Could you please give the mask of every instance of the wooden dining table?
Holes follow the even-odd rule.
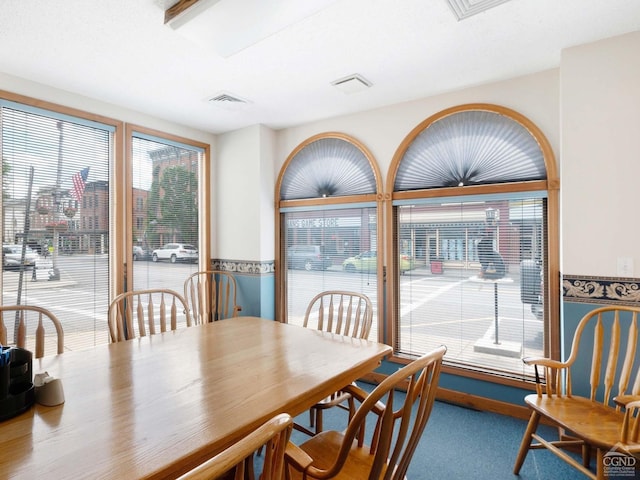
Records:
[[[62,380],[66,402],[53,408],[37,404],[25,413],[0,423],[0,478],[49,479],[163,479],[176,477],[232,444],[274,415],[283,412],[296,416],[333,392],[372,371],[391,350],[390,346],[254,317],[240,317],[49,357],[33,361],[33,373],[47,372],[51,376]]]

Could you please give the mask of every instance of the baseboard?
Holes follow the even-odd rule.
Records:
[[[460,392],[439,387],[437,391],[437,400],[480,411],[486,411],[525,420],[529,419],[531,412],[529,408],[523,405],[519,406],[510,403]],[[387,376],[383,374],[374,372],[365,376],[361,380],[368,383],[379,384]]]
[[[448,389],[438,388],[437,396],[437,400],[476,410],[490,412],[521,419],[528,420],[531,414],[531,410],[524,405],[520,406],[497,400],[473,395]]]

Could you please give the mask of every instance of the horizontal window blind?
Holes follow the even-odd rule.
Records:
[[[109,172],[113,157],[113,126],[25,105],[2,101],[0,105],[2,171],[3,253],[3,304],[37,305],[51,310],[62,321],[66,350],[81,349],[108,341],[106,318],[108,303],[109,247],[111,237]],[[27,335],[34,335],[37,318],[27,318]],[[13,332],[12,325],[8,325],[10,339]],[[56,351],[47,345],[45,351]]]
[[[133,289],[169,288],[183,295],[183,283],[190,274],[198,271],[199,254],[192,251],[199,250],[198,199],[198,171],[204,152],[201,148],[134,131],[132,142],[132,170],[133,186],[132,197],[133,265]]]
[[[522,356],[543,355],[545,330],[541,283],[546,259],[545,249],[546,200],[541,192],[467,197],[431,199],[398,202],[395,206],[397,251],[413,258],[413,267],[400,276],[396,351],[402,354],[419,355],[441,344],[447,345],[446,363],[521,378],[533,375],[521,361]]]
[[[284,213],[284,246],[283,269],[286,273],[288,294],[287,299],[288,323],[302,325],[307,306],[315,295],[325,290],[346,290],[366,294],[370,299],[374,308],[373,325],[369,336],[369,340],[378,340],[378,319],[381,302],[377,294],[378,277],[377,270],[377,211],[375,206],[359,206],[349,205],[349,208],[328,208],[288,211]]]

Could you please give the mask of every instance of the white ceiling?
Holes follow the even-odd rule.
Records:
[[[220,133],[259,123],[276,129],[401,102],[558,67],[561,49],[640,29],[640,0],[512,0],[459,22],[445,0],[325,0],[320,10],[270,35],[253,35],[253,44],[225,58],[212,45],[187,39],[185,27],[176,29],[164,24],[164,11],[177,0],[2,0],[0,7],[0,72],[9,74],[118,105],[209,132]],[[251,20],[252,0],[221,0],[207,10],[222,15],[231,2],[237,9],[225,22],[232,26]],[[331,82],[357,72],[374,85],[363,92],[346,94],[332,86]],[[249,100],[238,108],[229,108],[207,101],[221,92]],[[273,0],[283,7],[292,0]],[[479,0],[464,0],[472,6]]]

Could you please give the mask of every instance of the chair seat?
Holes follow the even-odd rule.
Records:
[[[330,467],[334,462],[344,438],[342,433],[335,431],[322,431],[299,446],[314,459],[313,466],[318,468],[325,469]],[[340,480],[352,480],[358,478],[364,471],[369,471],[374,460],[375,456],[370,454],[369,446],[357,447],[357,440],[354,440],[348,458],[339,473],[331,479]],[[303,479],[302,473],[292,469],[291,474],[291,480]]]
[[[544,417],[551,418],[560,426],[571,432],[577,437],[589,444],[599,448],[606,448],[619,442],[624,413],[601,403],[592,401],[586,398],[577,396],[567,397],[549,397],[544,394],[541,398],[536,394],[530,394],[525,397],[525,401],[531,408],[539,413]]]
[[[343,387],[359,405],[350,419],[345,431],[325,430],[300,445],[289,444],[286,455],[287,471],[291,479],[320,479],[357,480],[372,479],[403,480],[431,413],[436,394],[442,360],[447,348],[442,346],[414,360],[388,376],[369,393],[354,385]],[[373,429],[367,429],[366,424],[375,419]],[[403,395],[395,395],[398,389],[406,390]]]
[[[514,465],[513,473],[518,475],[530,449],[545,448],[589,478],[603,480],[608,468],[607,452],[616,452],[626,455],[640,451],[640,419],[637,414],[640,404],[640,382],[634,379],[639,334],[638,319],[640,308],[615,305],[596,308],[586,313],[576,327],[568,357],[562,361],[554,358],[530,357],[522,359],[525,364],[534,367],[536,376],[536,393],[525,396],[525,402],[532,410]],[[556,439],[551,440],[536,432],[541,422],[546,422],[559,427]],[[581,454],[581,462],[566,453],[569,448],[575,451],[579,446]],[[595,474],[591,468],[591,456],[594,450],[596,455]],[[578,387],[590,392],[583,396],[575,395]],[[612,407],[612,398],[618,405]],[[625,398],[626,394],[634,397]]]

